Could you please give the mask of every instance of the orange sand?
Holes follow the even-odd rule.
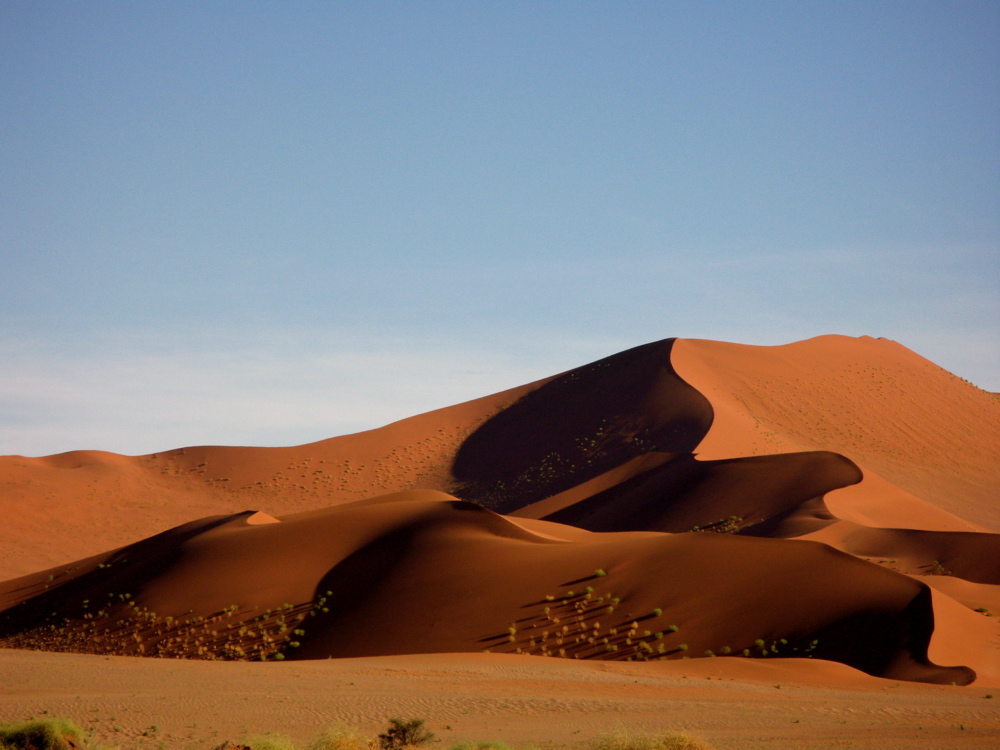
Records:
[[[1000,505],[1000,402],[891,341],[826,336],[777,348],[693,340],[666,340],[630,350],[552,378],[365,432],[290,448],[193,447],[138,457],[83,451],[42,458],[0,457],[0,580],[0,644],[107,656],[0,650],[0,670],[35,675],[0,699],[0,711],[32,706],[27,689],[71,707],[67,695],[29,666],[62,664],[100,680],[108,669],[168,685],[158,660],[125,655],[284,660],[285,664],[183,663],[184,679],[203,684],[198,711],[231,733],[235,724],[209,708],[218,674],[301,674],[329,686],[398,668],[434,686],[423,704],[403,679],[381,704],[341,691],[347,717],[373,728],[395,695],[415,711],[450,717],[447,689],[478,692],[488,701],[521,690],[556,707],[520,724],[506,718],[518,708],[478,709],[470,727],[507,733],[484,738],[540,742],[544,726],[563,744],[617,713],[653,727],[658,701],[682,702],[672,726],[696,726],[720,747],[804,747],[798,728],[770,722],[801,704],[815,719],[827,706],[879,701],[888,684],[921,724],[869,721],[863,733],[820,721],[809,736],[815,747],[833,747],[845,737],[855,746],[918,747],[921,741],[976,744],[1000,728],[997,712],[975,708],[984,687],[1000,687]],[[988,733],[950,735],[939,717],[949,711]],[[799,704],[773,699],[768,680],[803,685]],[[615,701],[598,708],[593,675],[613,675]],[[751,693],[772,708],[768,722],[753,720],[740,708]],[[732,687],[689,688],[683,680],[716,676]],[[710,705],[736,713],[713,724]],[[249,724],[251,716],[230,700],[226,707]]]

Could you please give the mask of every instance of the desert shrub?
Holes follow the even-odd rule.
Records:
[[[406,721],[396,718],[392,718],[388,730],[378,736],[379,746],[385,750],[397,750],[401,748],[418,746],[428,742],[434,738],[434,734],[424,727],[424,719],[413,719]]]
[[[705,742],[682,733],[671,732],[652,734],[636,734],[623,729],[594,741],[590,746],[591,750],[713,750],[712,746]]]
[[[16,723],[0,724],[0,750],[82,750],[95,747],[85,738],[84,732],[72,721],[62,717]]]
[[[268,735],[264,736],[257,736],[246,739],[245,742],[252,750],[296,750],[295,746],[291,739],[286,736],[280,735]]]
[[[378,743],[371,739],[362,735],[357,730],[347,727],[335,726],[329,728],[322,734],[309,746],[308,750],[376,750]]]

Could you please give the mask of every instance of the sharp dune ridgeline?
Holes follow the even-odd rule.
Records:
[[[199,446],[134,457],[88,451],[38,458],[0,457],[0,580],[0,645],[10,648],[194,659],[271,661],[465,652],[649,663],[698,658],[830,660],[878,677],[951,685],[1000,684],[1000,401],[891,340],[826,336],[774,348],[675,338],[647,344],[541,381],[357,434],[289,448]]]

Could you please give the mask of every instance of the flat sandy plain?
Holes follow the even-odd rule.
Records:
[[[121,747],[209,747],[250,734],[277,732],[304,743],[332,722],[348,723],[375,735],[392,716],[425,718],[444,746],[472,738],[520,746],[573,747],[623,726],[636,731],[683,730],[721,748],[875,748],[997,747],[1000,735],[1000,400],[889,340],[827,336],[774,348],[672,338],[637,348],[551,378],[367,432],[289,448],[189,447],[138,457],[83,451],[41,458],[0,457],[0,720],[64,714]]]

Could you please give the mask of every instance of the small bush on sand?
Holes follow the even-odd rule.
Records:
[[[591,750],[713,750],[712,746],[703,741],[681,733],[670,732],[653,734],[636,734],[623,729],[594,741],[590,746]]]
[[[388,730],[378,736],[379,746],[384,750],[397,750],[401,748],[418,746],[433,740],[435,735],[424,728],[424,719],[413,719],[406,721],[396,718],[392,718]]]
[[[52,718],[52,719],[0,724],[0,750],[99,750],[85,736],[84,732],[71,720],[63,718]]]
[[[257,736],[246,739],[245,742],[252,750],[297,750],[291,739],[282,735],[267,735],[265,736]]]
[[[377,742],[361,734],[357,730],[347,727],[335,726],[328,729],[322,734],[309,746],[307,750],[376,750],[379,746]]]

